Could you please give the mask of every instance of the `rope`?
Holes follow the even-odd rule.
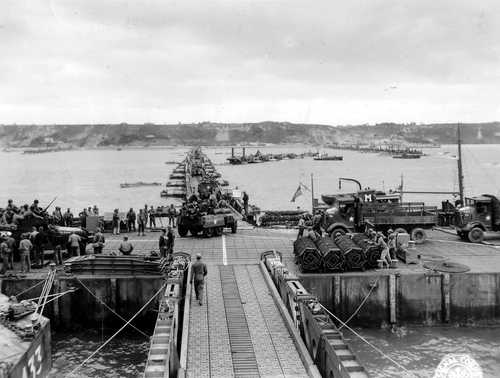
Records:
[[[20,293],[14,296],[17,297],[18,297],[23,294],[45,283],[45,280],[41,280],[43,281],[40,281],[34,285],[24,290]]]
[[[73,292],[79,289],[69,289],[69,290],[62,292],[51,294],[47,295],[47,297],[54,297],[66,294],[66,293]],[[31,298],[25,300],[29,301],[33,301],[39,298],[37,296],[36,298]]]
[[[385,358],[392,362],[395,365],[403,371],[411,376],[417,377],[416,373],[411,372],[403,366],[386,354],[380,349],[371,343],[351,328],[343,322],[336,316],[320,303],[318,302],[319,305],[329,314],[344,326],[368,345],[383,356]]]
[[[91,291],[81,280],[76,277],[75,277],[78,282],[100,303],[107,309],[123,321],[127,323],[127,320],[117,313]],[[151,337],[136,327],[132,324],[129,325],[148,339]]]
[[[105,346],[113,339],[137,317],[149,304],[165,287],[167,285],[166,283],[144,304],[141,309],[116,332],[105,342],[88,357],[79,365],[68,374],[68,376],[72,376],[86,363]]]
[[[371,287],[368,293],[360,304],[350,317],[344,322],[343,323],[338,329],[340,331],[343,327],[347,325],[351,319],[355,317],[360,310],[373,291],[375,287],[376,287],[381,276],[379,276],[375,282]]]
[[[37,316],[36,321],[39,322],[40,317],[44,310],[44,308],[47,302],[48,296],[52,288],[53,283],[55,278],[56,272],[55,270],[50,270],[45,281],[45,283],[41,293],[35,310],[35,314],[37,314]],[[41,309],[40,314],[38,314],[38,310],[41,305]]]

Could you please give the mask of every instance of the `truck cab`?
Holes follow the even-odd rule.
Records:
[[[484,239],[484,233],[487,231],[500,231],[500,202],[495,196],[487,194],[482,195],[465,199],[465,203],[463,207],[457,209],[455,216],[455,226],[457,233],[461,239],[476,243],[481,243]]]

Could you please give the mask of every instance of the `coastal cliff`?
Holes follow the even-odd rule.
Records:
[[[336,126],[265,121],[257,123],[213,123],[209,122],[186,124],[131,124],[123,123],[119,124],[71,125],[0,125],[0,145],[13,148],[59,146],[82,148],[121,146],[184,145],[226,145],[256,143],[271,143],[278,144],[301,143],[311,145],[324,145],[333,143],[348,144],[380,144],[384,143],[399,144],[451,144],[456,143],[456,124],[406,124],[386,123],[371,125]],[[500,143],[500,121],[490,123],[462,124],[462,132],[463,142],[472,144],[491,143]]]

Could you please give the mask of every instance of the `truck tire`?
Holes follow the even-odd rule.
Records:
[[[475,243],[482,243],[484,239],[484,232],[481,228],[477,227],[474,227],[468,232],[467,237],[470,242]]]
[[[414,228],[411,232],[411,238],[415,243],[416,244],[421,244],[425,242],[427,238],[427,236],[425,230],[417,227],[418,228]]]
[[[192,228],[189,230],[192,236],[195,237],[198,235],[198,230],[194,228]]]
[[[347,232],[344,228],[340,227],[337,227],[333,229],[332,230],[330,233],[330,237],[334,239],[337,234],[340,233],[341,235],[345,235]]]
[[[188,231],[187,227],[186,227],[183,225],[178,225],[178,232],[180,236],[181,237],[185,237],[187,235]]]
[[[216,228],[214,233],[216,237],[217,236],[221,236],[223,233],[223,228],[221,227],[217,227],[219,228]]]
[[[237,233],[237,222],[234,222],[231,227],[231,231],[233,234]]]
[[[204,236],[208,238],[211,238],[213,236],[214,230],[213,228],[206,228],[204,231]]]
[[[402,233],[407,233],[407,232],[404,228],[398,227],[400,228],[397,228],[393,231],[397,234]]]

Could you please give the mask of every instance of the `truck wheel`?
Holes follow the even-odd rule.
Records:
[[[181,237],[185,237],[187,235],[188,231],[188,229],[183,225],[178,225],[178,232]]]
[[[482,229],[478,227],[474,227],[468,232],[467,236],[470,242],[475,243],[482,243],[484,239],[484,233]]]
[[[234,222],[231,227],[231,231],[234,235],[237,231],[237,222]]]
[[[416,244],[421,244],[425,242],[427,238],[427,236],[425,230],[421,228],[414,228],[411,232],[411,238],[415,243]]]
[[[197,230],[193,228],[192,229],[191,227],[190,232],[193,237],[196,237],[198,234],[198,230]]]
[[[407,232],[404,228],[398,227],[400,228],[397,228],[393,231],[397,234],[403,233],[407,233]]]
[[[213,235],[213,228],[208,228],[204,230],[204,236],[208,238],[211,238]]]
[[[330,236],[332,239],[336,239],[335,238],[338,234],[345,235],[347,233],[345,229],[340,227],[336,227],[331,231]]]

